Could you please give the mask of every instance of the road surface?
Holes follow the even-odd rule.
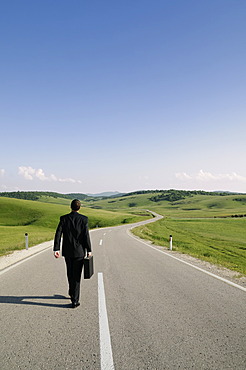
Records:
[[[18,265],[0,275],[0,308],[1,330],[0,363],[1,369],[82,369],[105,370],[116,369],[120,370],[204,369],[246,369],[245,353],[246,345],[245,339],[246,295],[244,290],[230,285],[167,255],[137,240],[129,235],[129,224],[118,227],[93,230],[91,234],[95,264],[95,273],[91,279],[83,281],[81,287],[81,306],[75,309],[70,308],[70,302],[67,295],[67,284],[63,257],[56,261],[51,250],[46,250]]]

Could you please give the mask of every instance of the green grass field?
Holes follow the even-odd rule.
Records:
[[[216,195],[212,196],[206,195],[197,195],[173,202],[166,201],[154,202],[149,199],[153,196],[153,192],[149,194],[145,194],[125,196],[124,197],[94,201],[89,201],[85,203],[90,207],[100,207],[103,209],[119,211],[120,210],[124,211],[131,209],[149,209],[165,216],[177,218],[209,218],[218,216],[219,217],[235,215],[241,215],[246,214],[246,195],[230,195],[220,196]],[[236,201],[239,197],[243,201]]]
[[[173,235],[173,249],[236,271],[241,274],[246,275],[246,195],[206,195],[196,194],[173,202],[162,200],[157,202],[150,199],[158,193],[145,193],[113,198],[84,200],[81,212],[89,217],[89,228],[112,226],[134,222],[150,218],[146,210],[155,211],[165,217],[160,221],[134,229],[135,234],[156,244],[168,247],[169,234]],[[61,215],[69,212],[70,199],[41,196],[38,202],[0,197],[0,254],[4,254],[16,249],[23,249],[25,245],[24,234],[28,232],[30,245],[35,245],[44,241],[53,239],[57,224]]]
[[[246,218],[232,219],[221,219],[217,218],[213,219],[165,219],[165,218],[155,223],[133,229],[134,234],[148,240],[152,241],[154,244],[169,247],[169,235],[172,235],[173,241],[173,250],[190,255],[209,262],[229,268],[243,274],[246,274],[246,240],[245,236],[246,224]]]
[[[91,206],[99,206],[105,209],[111,210],[142,209],[148,209],[156,212],[164,216],[164,219],[154,223],[136,228],[133,231],[136,235],[149,240],[155,244],[168,247],[169,245],[169,235],[173,235],[173,249],[182,253],[188,254],[198,258],[236,271],[242,274],[246,274],[246,195],[226,195],[222,196],[196,195],[174,202],[165,201],[155,202],[149,200],[154,194],[142,194],[140,195],[132,195],[110,200],[102,200],[95,202],[91,202]],[[131,206],[135,203],[134,207]]]
[[[39,201],[20,200],[0,197],[0,256],[15,250],[25,248],[25,233],[29,234],[29,247],[54,238],[54,234],[61,215],[65,214],[70,212],[70,201],[65,200],[68,205],[60,204],[53,204],[60,201],[54,198],[54,202],[45,203],[43,199]],[[134,215],[134,211],[128,212],[121,211],[119,212],[103,210],[97,210],[83,207],[81,210],[82,213],[89,217],[89,228],[112,226],[128,223],[135,222],[149,218],[149,216],[145,211]],[[60,202],[64,204],[64,199]]]

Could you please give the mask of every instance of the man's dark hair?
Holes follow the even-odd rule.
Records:
[[[73,211],[77,211],[79,210],[81,206],[81,202],[77,199],[74,199],[71,203],[71,208]]]

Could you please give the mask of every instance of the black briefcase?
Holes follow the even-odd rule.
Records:
[[[90,279],[94,272],[93,260],[93,256],[88,257],[84,258],[84,279]]]

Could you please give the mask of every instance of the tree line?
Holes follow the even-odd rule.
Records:
[[[84,194],[75,193],[67,194],[62,194],[54,192],[48,192],[28,191],[17,191],[15,192],[1,192],[0,195],[2,197],[6,197],[11,198],[28,200],[37,201],[40,197],[44,196],[56,198],[72,199],[77,198],[81,200],[86,198],[87,196]]]
[[[187,197],[190,197],[194,195],[217,196],[224,196],[233,193],[225,192],[208,192],[200,190],[189,191],[179,190],[169,189],[171,190],[162,191],[158,194],[151,197],[149,199],[154,202],[157,202],[165,200],[166,201],[173,202],[184,199]]]

